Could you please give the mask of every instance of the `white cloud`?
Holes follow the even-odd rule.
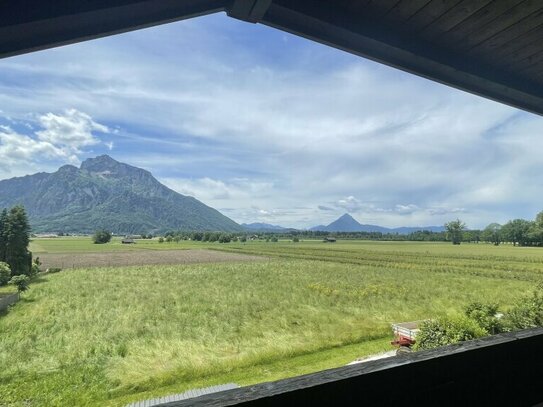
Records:
[[[398,204],[396,205],[395,206],[395,211],[401,214],[410,214],[419,210],[420,209],[417,205],[411,204],[406,205]]]
[[[37,140],[25,135],[18,134],[14,130],[7,126],[0,126],[0,160],[3,164],[14,165],[22,160],[34,160],[37,158],[69,158],[65,151],[49,142]]]
[[[75,109],[68,109],[62,114],[47,113],[38,117],[39,122],[43,130],[37,131],[36,134],[39,140],[51,143],[51,144],[62,146],[75,152],[79,152],[79,148],[100,143],[100,140],[93,135],[93,131],[104,133],[108,133],[109,129],[105,126],[94,121],[90,116]]]
[[[77,163],[82,152],[81,148],[100,143],[100,140],[93,135],[93,131],[108,132],[107,127],[96,122],[88,115],[73,109],[68,109],[62,114],[47,113],[37,117],[38,126],[42,129],[37,131],[32,131],[35,127],[26,122],[19,122],[11,120],[14,124],[31,131],[31,134],[21,134],[9,126],[0,125],[0,174],[7,176],[21,175],[27,173],[30,169],[39,168],[39,163],[51,168],[46,162],[51,161]]]
[[[353,196],[349,196],[345,198],[339,200],[334,204],[338,207],[344,209],[348,212],[356,212],[362,209],[363,206],[361,202]]]

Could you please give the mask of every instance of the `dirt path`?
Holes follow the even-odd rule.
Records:
[[[222,252],[202,249],[190,250],[153,250],[121,252],[79,253],[44,253],[39,255],[43,270],[50,267],[71,268],[120,266],[141,265],[170,264],[185,264],[206,263],[229,262],[252,261],[261,261],[266,259],[264,257],[234,253]]]
[[[396,356],[396,350],[391,350],[391,351],[379,353],[377,354],[371,355],[357,359],[355,361],[348,363],[348,365],[352,365],[362,363],[373,361]]]

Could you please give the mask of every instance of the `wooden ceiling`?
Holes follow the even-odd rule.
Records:
[[[257,22],[289,32],[473,93],[543,115],[543,1],[538,0],[253,0],[21,0],[0,2],[0,57],[7,57],[37,50],[225,10],[230,16],[250,22]]]

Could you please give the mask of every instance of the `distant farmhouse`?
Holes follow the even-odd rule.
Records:
[[[134,238],[130,236],[128,236],[122,239],[122,244],[134,244],[136,243]]]
[[[324,243],[334,243],[336,242],[336,238],[332,237],[325,237],[323,240]]]

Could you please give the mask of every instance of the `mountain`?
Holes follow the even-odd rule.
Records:
[[[374,232],[389,233],[408,234],[416,231],[427,230],[434,232],[440,232],[444,230],[444,227],[440,226],[412,227],[387,228],[381,226],[366,224],[361,224],[350,215],[346,213],[335,221],[326,226],[320,225],[309,229],[315,231],[342,232]]]
[[[249,224],[244,223],[240,225],[245,229],[249,231],[286,231],[290,229],[282,227],[281,226],[264,223],[260,223],[257,222]]]
[[[443,226],[424,226],[422,227],[402,227],[390,229],[390,233],[407,234],[413,233],[419,231],[426,231],[435,232],[437,233],[445,231],[445,227]]]
[[[105,228],[114,233],[136,233],[163,232],[167,230],[192,230],[237,231],[242,230],[241,226],[212,208],[192,197],[179,194],[163,185],[148,171],[119,162],[107,155],[103,155],[85,160],[79,168],[71,165],[64,165],[53,173],[40,173],[0,181],[0,208],[23,204],[27,211],[33,232],[63,232],[90,233],[100,228]]]
[[[320,229],[311,228],[311,230],[316,230],[334,232],[381,232],[386,233],[387,229],[379,226],[371,225],[365,225],[361,224],[357,221],[350,215],[346,213],[339,218],[335,221],[326,226],[318,228]]]

